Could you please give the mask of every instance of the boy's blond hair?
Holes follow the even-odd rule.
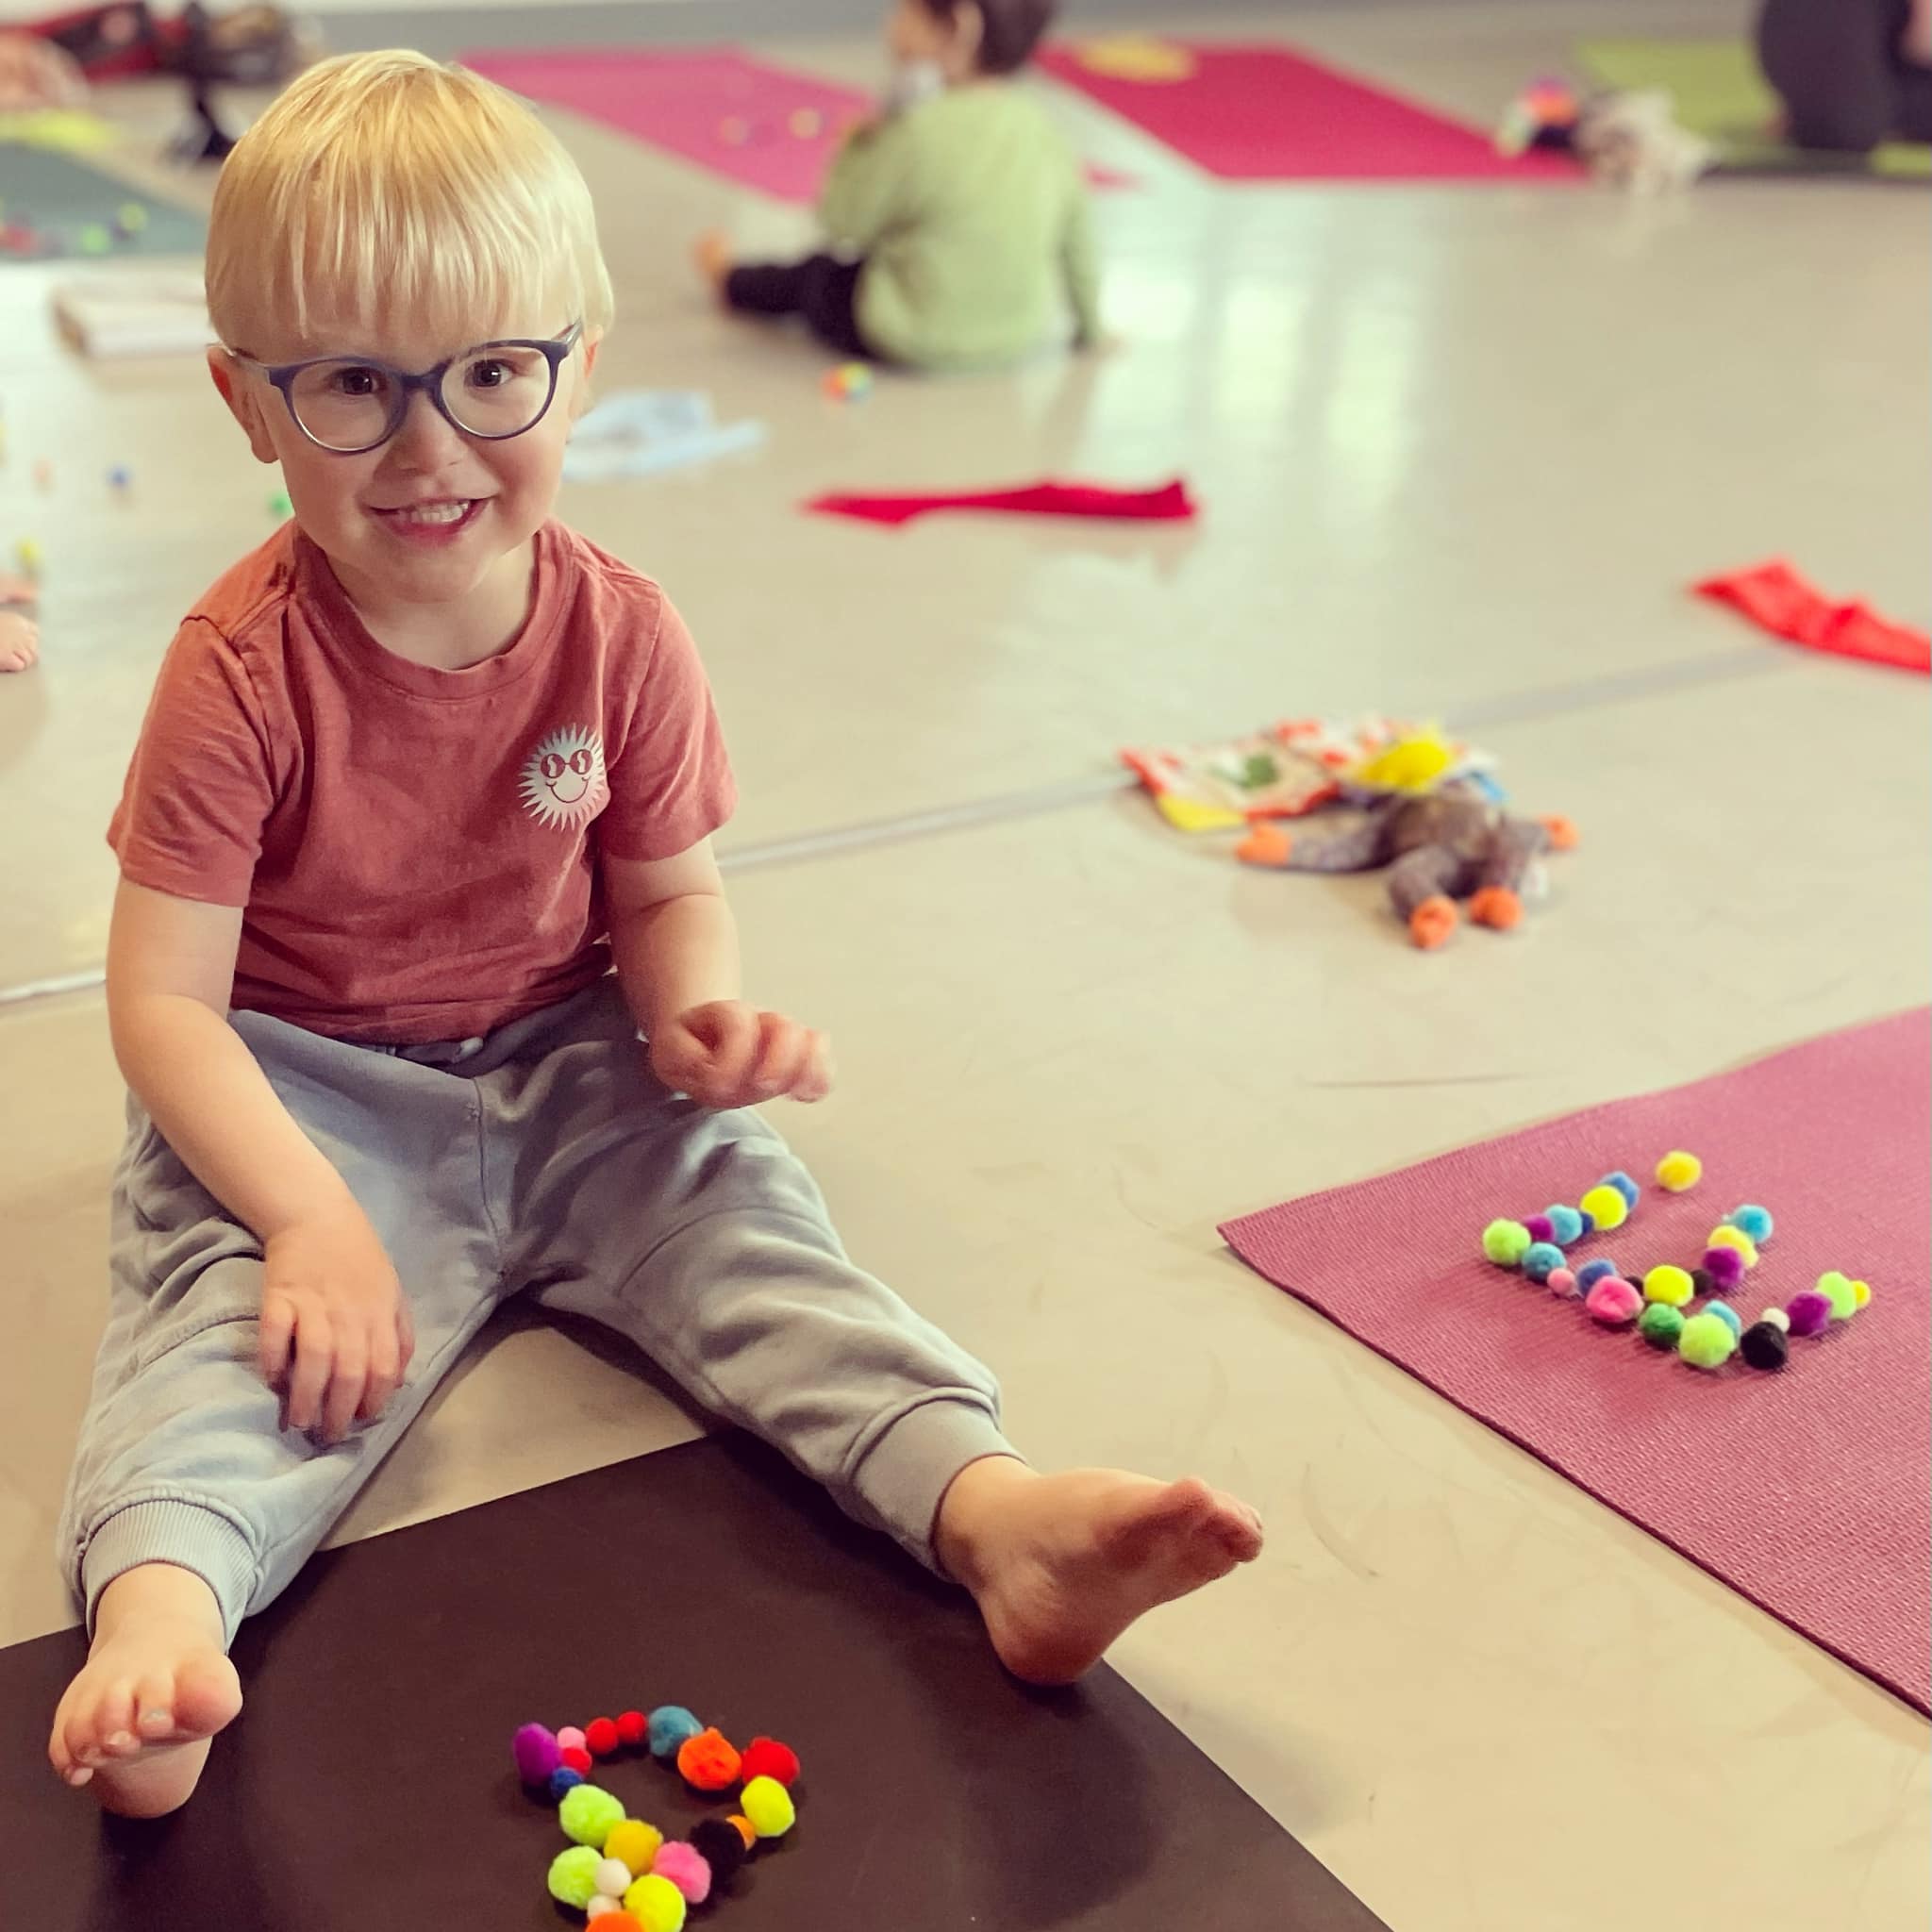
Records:
[[[545,331],[580,321],[592,338],[609,327],[614,305],[587,184],[561,144],[522,101],[486,79],[407,50],[346,55],[321,63],[298,77],[242,139],[224,165],[215,194],[207,256],[208,300],[215,332],[228,347],[258,354],[263,328],[334,329],[405,316],[459,345],[532,300],[556,304]]]

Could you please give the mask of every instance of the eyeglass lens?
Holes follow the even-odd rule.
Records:
[[[550,358],[536,347],[498,344],[473,350],[452,363],[441,380],[442,406],[460,427],[483,438],[504,438],[527,430],[541,417],[550,400],[555,377]],[[300,426],[319,443],[341,452],[371,448],[385,439],[402,414],[400,388],[392,373],[376,364],[346,358],[313,364],[298,373],[290,385],[289,395]]]

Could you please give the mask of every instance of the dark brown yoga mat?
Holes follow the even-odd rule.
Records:
[[[520,1722],[577,1723],[627,1707],[682,1702],[741,1743],[758,1732],[784,1739],[804,1759],[797,1828],[691,1920],[724,1932],[1170,1931],[1179,1925],[1275,1932],[1372,1932],[1380,1923],[1127,1685],[1105,1667],[1072,1692],[1033,1693],[1001,1672],[967,1602],[861,1529],[766,1452],[732,1439],[671,1450],[321,1556],[284,1602],[245,1627],[235,1651],[250,1697],[188,1809],[159,1825],[105,1824],[90,1801],[57,1785],[40,1752],[52,1705],[83,1653],[75,1631],[0,1651],[0,1694],[12,1744],[0,1759],[0,1926],[38,1932],[546,1932],[584,1921],[550,1904],[542,1881],[562,1840],[553,1809],[524,1795],[511,1771],[510,1736]],[[629,1757],[597,1774],[639,1814],[675,1833],[709,1812],[658,1763]]]

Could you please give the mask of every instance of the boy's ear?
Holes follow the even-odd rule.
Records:
[[[268,434],[258,388],[245,380],[243,373],[226,349],[218,344],[208,347],[208,367],[215,387],[247,436],[254,457],[264,464],[275,464],[280,458]]]
[[[602,341],[602,334],[587,332],[581,341],[582,368],[574,384],[571,399],[571,420],[573,424],[587,411],[592,400],[592,378]]]

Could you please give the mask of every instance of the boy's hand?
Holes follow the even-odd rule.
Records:
[[[829,1046],[823,1035],[780,1014],[757,1009],[742,1001],[716,1001],[690,1008],[655,1033],[649,1047],[652,1067],[663,1084],[710,1108],[729,1109],[785,1095],[807,1104],[822,1100],[830,1091],[833,1074]]]
[[[260,1366],[270,1387],[285,1390],[287,1424],[299,1430],[318,1428],[325,1442],[341,1441],[355,1422],[377,1417],[400,1385],[414,1348],[413,1329],[398,1278],[375,1232],[359,1208],[352,1205],[291,1225],[271,1237],[264,1246],[265,1270],[260,1324]]]

